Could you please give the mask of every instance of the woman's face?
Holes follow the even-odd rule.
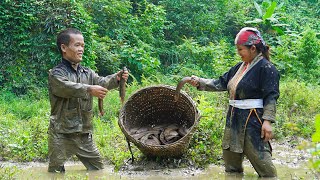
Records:
[[[258,53],[257,54],[256,47],[254,45],[249,48],[247,46],[241,45],[236,45],[237,49],[237,51],[243,62],[249,62],[249,63],[256,57]]]

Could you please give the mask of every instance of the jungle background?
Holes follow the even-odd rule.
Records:
[[[290,139],[290,143],[295,144],[297,137],[304,138],[309,148],[314,148],[310,166],[316,173],[320,171],[319,147],[320,135],[320,118],[319,114],[320,94],[320,4],[318,0],[284,0],[280,1],[258,0],[92,0],[52,0],[1,0],[0,7],[0,137],[0,160],[20,162],[37,161],[47,161],[47,129],[49,122],[50,108],[47,87],[48,70],[58,64],[61,58],[55,43],[57,33],[65,28],[74,27],[83,32],[86,45],[82,64],[93,69],[101,75],[106,75],[116,72],[123,66],[130,68],[130,76],[127,87],[127,98],[137,90],[150,85],[165,84],[175,86],[183,77],[194,75],[207,78],[217,78],[234,65],[241,60],[237,55],[234,43],[235,36],[240,29],[246,26],[256,27],[260,30],[266,42],[271,48],[271,60],[281,74],[280,90],[281,95],[278,101],[277,120],[273,127],[275,140]],[[205,168],[208,164],[221,163],[221,143],[227,106],[227,93],[218,93],[200,92],[188,85],[183,88],[196,102],[203,116],[186,153],[180,160],[179,167],[191,165]],[[121,106],[117,90],[109,92],[104,102],[108,107],[106,115],[100,119],[98,109],[95,101],[94,133],[96,142],[103,157],[119,169],[130,156],[124,136],[117,124],[119,110]],[[134,148],[135,157],[144,158],[140,151]],[[171,158],[159,161],[177,161]],[[0,167],[0,172],[9,170]]]

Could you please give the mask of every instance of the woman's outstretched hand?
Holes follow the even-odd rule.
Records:
[[[198,87],[200,83],[199,80],[200,82],[200,78],[196,76],[192,75],[191,77],[191,81],[190,79],[189,84],[190,84],[195,87]]]

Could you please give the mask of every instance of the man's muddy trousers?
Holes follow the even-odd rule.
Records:
[[[99,152],[93,141],[91,133],[78,133],[64,134],[51,132],[49,131],[48,135],[49,159],[49,163],[48,172],[65,172],[64,164],[72,155],[76,155],[78,158],[84,165],[88,170],[96,170],[103,169],[103,163]]]

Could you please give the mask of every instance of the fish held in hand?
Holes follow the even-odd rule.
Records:
[[[98,98],[98,105],[99,111],[99,115],[102,116],[104,115],[103,104],[103,99]]]
[[[120,77],[119,90],[119,94],[122,105],[123,105],[126,93],[126,82],[124,78],[122,76],[125,71],[127,71],[127,68],[125,67],[123,67],[122,72]]]
[[[184,85],[186,83],[191,81],[191,77],[184,77],[178,84],[176,88],[175,94],[174,97],[174,101],[177,102],[179,100],[180,96],[180,91]]]

